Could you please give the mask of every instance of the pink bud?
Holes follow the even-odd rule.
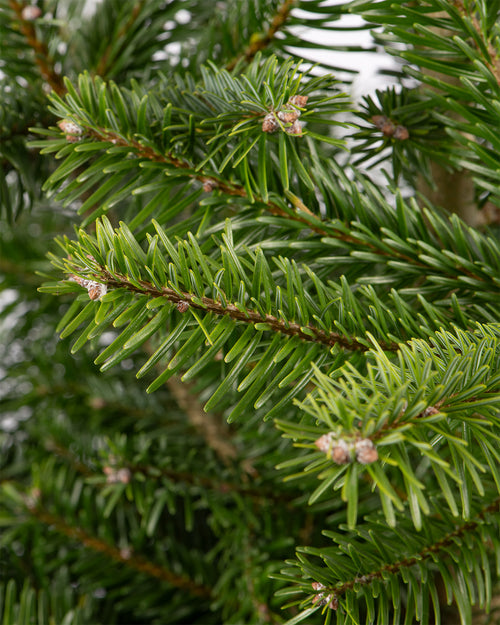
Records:
[[[22,19],[28,21],[32,21],[36,19],[42,15],[42,10],[36,6],[28,5],[23,8],[21,15]]]
[[[364,464],[370,464],[378,460],[378,453],[373,442],[369,439],[361,439],[355,443],[356,459],[359,463]]]

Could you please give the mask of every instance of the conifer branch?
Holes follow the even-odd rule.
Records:
[[[399,260],[410,264],[423,270],[427,269],[434,273],[440,273],[436,267],[418,257],[419,251],[415,250],[415,256],[408,255],[395,247],[387,248],[387,240],[382,242],[380,237],[372,237],[370,241],[365,237],[357,236],[355,232],[350,229],[348,223],[342,223],[338,226],[335,222],[329,222],[323,221],[298,198],[292,196],[290,200],[297,211],[296,213],[286,211],[276,203],[271,200],[265,201],[254,193],[254,199],[260,206],[265,208],[270,214],[300,223],[320,236],[332,237],[357,248],[364,248],[373,253],[377,254],[382,259]],[[133,138],[125,138],[121,135],[107,129],[102,128],[97,130],[95,128],[87,133],[101,141],[108,141],[118,146],[130,148],[138,157],[172,166],[186,171],[186,175],[207,185],[212,189],[217,189],[228,195],[250,199],[244,186],[224,180],[201,171],[193,171],[190,164],[168,152],[163,154]],[[486,283],[485,276],[455,261],[454,272]]]
[[[331,595],[333,602],[337,600],[349,590],[351,590],[356,586],[367,586],[372,584],[376,580],[385,581],[388,574],[392,575],[401,573],[402,569],[407,569],[417,564],[435,557],[437,554],[441,554],[445,557],[449,556],[449,548],[458,546],[456,539],[463,539],[467,534],[472,533],[481,525],[489,514],[497,513],[500,508],[500,496],[479,511],[474,520],[469,521],[457,527],[453,531],[448,533],[441,539],[432,544],[425,547],[419,552],[413,555],[383,566],[379,569],[356,577],[350,580],[336,584],[334,587],[326,587],[324,594]]]
[[[80,528],[69,524],[62,517],[46,511],[36,506],[32,507],[28,506],[30,514],[46,525],[58,532],[79,543],[88,549],[101,554],[114,561],[122,564],[139,572],[168,583],[172,586],[199,598],[209,598],[212,592],[209,587],[199,584],[184,576],[178,575],[169,570],[150,561],[140,555],[136,555],[129,549],[119,549],[92,535]]]
[[[414,416],[409,420],[404,420],[405,411],[403,410],[398,417],[390,422],[385,424],[375,433],[370,438],[375,441],[386,436],[388,432],[397,430],[401,426],[406,426],[410,423],[414,422],[418,422],[419,419],[426,418],[439,412],[446,413],[448,407],[453,408],[453,399],[456,394],[452,394],[447,398],[443,398],[437,401],[432,405],[428,406],[418,414]],[[481,397],[480,400],[483,401],[490,396],[492,401],[498,398],[498,394],[495,390],[490,393],[484,392]],[[469,404],[474,405],[480,398],[472,396],[464,400],[461,400],[463,404]],[[429,345],[433,346],[430,341]]]
[[[16,0],[9,0],[10,6],[15,13],[19,21],[19,26],[22,33],[25,37],[28,44],[34,52],[35,61],[39,68],[42,77],[59,96],[66,92],[62,76],[55,70],[54,62],[50,55],[45,43],[39,39],[34,26],[31,22],[23,17],[23,10],[27,5]]]
[[[175,0],[101,0],[91,16],[78,1],[0,0],[1,82],[0,210],[14,225],[0,229],[0,327],[1,447],[0,472],[20,480],[0,479],[0,506],[6,576],[0,580],[0,622],[97,622],[104,613],[114,622],[282,622],[277,608],[283,597],[291,623],[390,623],[474,622],[472,606],[488,611],[494,600],[500,505],[500,351],[497,306],[500,289],[499,240],[442,211],[429,193],[419,206],[418,177],[445,189],[451,211],[465,202],[478,210],[500,201],[500,71],[498,27],[500,0],[405,1],[239,0],[217,4]],[[375,27],[374,39],[402,61],[401,72],[427,87],[380,88],[351,123],[344,122],[352,104],[333,74],[323,75],[299,57],[323,50],[360,51],[361,45],[343,45],[352,26],[342,20],[349,13],[365,20],[361,30]],[[46,272],[50,262],[57,273],[36,291],[32,281],[35,269]],[[447,186],[433,163],[462,172]],[[387,179],[365,174],[374,165],[391,167]],[[29,206],[36,207],[17,228],[13,218]],[[351,70],[318,61],[341,78]],[[304,24],[328,36],[310,41]],[[447,620],[446,600],[461,614]],[[49,237],[58,247],[44,261]],[[74,233],[67,227],[82,218]]]
[[[89,136],[93,136],[100,141],[110,142],[117,146],[130,148],[139,158],[143,158],[153,162],[164,163],[179,169],[185,169],[188,176],[205,184],[210,184],[212,188],[216,188],[227,194],[242,197],[247,197],[247,193],[245,189],[242,185],[231,183],[220,178],[200,172],[198,173],[193,172],[192,167],[186,160],[181,159],[169,152],[163,154],[135,139],[129,137],[126,139],[122,136],[110,130],[102,128],[97,130],[96,128],[88,131]]]
[[[101,57],[95,70],[95,74],[100,76],[105,77],[114,58],[110,56],[114,50],[114,56],[119,56],[123,49],[123,46],[127,43],[125,37],[134,24],[140,14],[143,7],[146,4],[147,0],[141,0],[136,3],[131,12],[127,23],[123,25],[114,38],[109,43]],[[116,45],[119,40],[124,40],[117,50]]]
[[[174,397],[180,408],[184,410],[190,423],[200,434],[225,464],[228,464],[236,459],[238,454],[236,447],[231,443],[231,439],[227,423],[222,423],[219,417],[214,414],[204,412],[202,407],[194,394],[190,390],[190,385],[182,382],[175,376],[166,381],[169,390]]]
[[[279,7],[271,22],[270,26],[264,34],[260,33],[255,33],[250,43],[241,55],[231,61],[227,66],[227,71],[232,71],[239,62],[243,59],[246,63],[250,63],[258,52],[264,50],[270,45],[278,31],[285,25],[294,3],[294,0],[286,0]]]
[[[229,303],[225,306],[220,302],[208,297],[197,298],[189,293],[179,293],[168,287],[158,288],[150,282],[142,280],[132,283],[126,276],[116,273],[111,274],[106,268],[101,266],[99,274],[94,275],[95,281],[104,282],[108,288],[122,288],[131,292],[150,296],[151,298],[162,297],[177,305],[184,302],[194,309],[215,314],[219,316],[228,316],[235,321],[252,324],[261,323],[267,324],[271,331],[278,332],[291,337],[295,336],[307,342],[314,342],[331,347],[336,345],[347,350],[364,352],[370,349],[367,345],[361,343],[355,339],[351,339],[334,332],[327,332],[309,324],[306,329],[294,322],[287,323],[270,314],[263,315],[251,309],[242,310],[236,306]],[[379,342],[381,348],[387,351],[397,351],[399,346],[395,343],[389,343]]]
[[[497,50],[490,39],[484,41],[483,32],[479,21],[474,11],[467,11],[464,4],[463,0],[453,0],[453,4],[459,11],[463,19],[470,19],[472,25],[480,38],[483,39],[485,46],[488,51],[489,58],[485,58],[482,54],[484,63],[485,63],[495,77],[500,87],[500,58]],[[473,43],[479,53],[483,53],[480,48],[474,40]]]
[[[297,496],[296,492],[288,493],[278,492],[274,489],[263,486],[256,486],[249,483],[232,480],[214,478],[192,472],[184,471],[163,467],[126,462],[120,466],[130,472],[129,480],[137,473],[148,476],[148,480],[158,480],[165,477],[177,484],[188,486],[200,486],[213,492],[225,495],[236,494],[251,499],[255,505],[267,507],[282,503],[290,510],[294,508],[293,503]],[[76,457],[72,450],[55,441],[51,441],[46,445],[48,449],[70,465],[74,470],[85,477],[94,479],[102,477],[102,473],[96,471]]]

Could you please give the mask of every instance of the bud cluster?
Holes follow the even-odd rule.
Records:
[[[34,5],[27,5],[23,7],[21,15],[22,19],[26,21],[33,21],[39,18],[42,14],[42,10],[38,7]]]
[[[429,406],[423,411],[422,416],[425,417],[437,414],[440,412],[433,406]]]
[[[104,474],[107,476],[106,481],[109,484],[121,483],[126,484],[130,483],[131,477],[131,471],[127,468],[117,468],[110,466],[104,466],[103,469]]]
[[[410,137],[408,130],[405,126],[401,125],[395,125],[387,116],[383,115],[374,115],[371,119],[374,124],[386,137],[393,138],[399,140],[406,140]]]
[[[203,191],[207,192],[207,193],[212,191],[217,188],[217,183],[216,181],[209,178],[203,178]]]
[[[302,125],[298,120],[301,114],[301,110],[307,102],[308,96],[295,95],[290,98],[283,108],[276,112],[272,111],[265,116],[262,125],[263,132],[271,133],[275,132],[280,126],[279,121],[283,123],[285,132],[292,135],[302,135]]]
[[[62,131],[65,135],[66,140],[70,143],[75,143],[81,140],[83,133],[83,129],[71,120],[67,119],[63,119],[57,124]]]
[[[369,438],[350,440],[336,437],[335,432],[330,432],[322,436],[315,441],[316,447],[330,458],[338,465],[348,464],[354,461],[364,464],[370,464],[378,460],[378,453],[374,444]]]
[[[92,280],[88,280],[75,275],[70,276],[70,278],[81,286],[87,289],[90,299],[95,301],[101,299],[107,292],[107,287],[106,285]]]
[[[324,606],[326,605],[331,609],[336,610],[338,607],[338,600],[336,596],[332,594],[326,594],[323,592],[319,592],[312,599],[313,604],[316,604],[320,606]],[[322,583],[318,582],[313,582],[312,585],[313,590],[318,591],[322,591],[326,588]]]

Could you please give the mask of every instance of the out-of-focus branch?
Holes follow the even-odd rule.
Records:
[[[197,431],[203,436],[207,443],[217,454],[225,464],[229,464],[237,458],[238,454],[236,448],[230,439],[231,436],[228,425],[211,413],[205,413],[197,397],[193,392],[189,384],[181,382],[178,377],[173,376],[166,383],[170,392],[174,397],[178,405],[186,414],[190,422]]]
[[[58,95],[63,95],[66,91],[62,77],[55,69],[54,62],[50,55],[47,47],[45,43],[39,39],[36,30],[32,21],[26,18],[25,10],[28,5],[16,0],[10,0],[10,5],[19,21],[19,27],[28,44],[33,50],[36,63],[43,78]]]
[[[270,45],[276,34],[284,25],[288,17],[293,5],[293,0],[286,0],[278,9],[267,31],[262,34],[256,34],[254,38],[242,54],[238,57],[232,60],[227,66],[227,70],[230,71],[236,66],[239,61],[243,59],[248,63],[254,58],[257,53]]]

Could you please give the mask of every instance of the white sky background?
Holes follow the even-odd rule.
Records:
[[[396,65],[394,59],[385,53],[375,54],[371,52],[336,52],[328,49],[322,50],[312,49],[310,58],[315,62],[330,62],[337,66],[355,70],[359,72],[353,81],[350,95],[356,101],[362,96],[395,82],[389,76],[377,74],[380,69],[394,69]],[[344,46],[354,45],[367,48],[374,44],[369,30],[326,31],[307,27],[307,11],[295,9],[293,14],[304,18],[304,25],[296,28],[296,33],[300,35],[301,39],[312,41],[316,44],[324,44],[327,48],[332,42],[332,36],[335,40],[335,45]],[[341,20],[334,22],[337,26],[353,28],[361,26],[364,21],[357,15],[346,15]],[[342,4],[345,0],[331,0],[325,3],[325,7]],[[304,54],[304,50],[296,50],[299,56]],[[325,14],[329,13],[325,9]]]

